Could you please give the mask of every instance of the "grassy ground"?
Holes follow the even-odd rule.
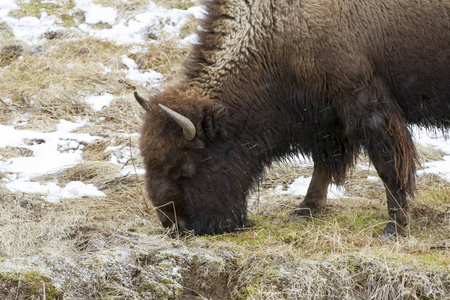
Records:
[[[376,176],[373,168],[356,168],[345,184],[347,198],[329,200],[326,210],[311,220],[288,222],[289,214],[303,198],[274,192],[277,186],[285,187],[300,175],[311,176],[312,168],[285,164],[275,164],[249,202],[250,227],[236,233],[217,236],[170,238],[163,233],[154,211],[142,191],[143,176],[131,173],[124,175],[119,172],[123,165],[141,167],[141,160],[136,154],[138,140],[133,134],[140,129],[142,110],[133,98],[132,91],[136,89],[145,95],[146,89],[126,78],[120,58],[124,53],[136,61],[141,70],[154,69],[170,77],[187,51],[176,40],[162,37],[145,51],[133,54],[132,46],[119,46],[111,42],[100,40],[70,29],[85,18],[82,12],[71,13],[75,4],[71,1],[61,1],[61,5],[32,1],[22,4],[13,16],[39,16],[43,9],[60,17],[66,30],[49,34],[43,46],[32,47],[13,40],[9,29],[0,23],[0,124],[12,125],[19,120],[29,121],[20,128],[42,131],[54,131],[60,119],[75,121],[82,117],[90,124],[77,130],[101,137],[83,147],[84,163],[62,171],[34,179],[40,182],[58,181],[61,186],[70,181],[76,180],[94,184],[105,193],[106,197],[67,199],[57,203],[48,203],[41,195],[10,192],[0,184],[0,299],[374,299],[450,299],[450,183],[434,175],[418,176],[418,195],[411,201],[411,218],[407,236],[389,243],[379,237],[387,218],[384,190],[381,181],[369,181],[366,176]],[[88,95],[106,92],[118,96],[109,108],[96,113],[83,99]],[[129,1],[116,6],[123,17],[145,10],[143,1]],[[112,147],[128,150],[131,158],[120,166],[110,162]],[[5,158],[33,155],[26,148],[0,148],[0,155]],[[442,153],[420,147],[421,157],[425,160],[437,160]],[[191,3],[175,0],[159,2],[170,8],[186,9]],[[110,5],[111,1],[103,0],[96,3]],[[104,75],[104,67],[111,68],[111,72]]]

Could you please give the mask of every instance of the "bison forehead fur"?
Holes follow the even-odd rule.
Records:
[[[449,0],[389,0],[367,1],[358,0],[298,1],[207,0],[205,4],[208,12],[198,32],[201,43],[194,45],[184,64],[184,75],[166,86],[163,91],[146,102],[137,97],[147,112],[142,134],[141,149],[146,169],[146,189],[164,227],[201,234],[229,232],[244,226],[246,221],[246,197],[266,167],[273,161],[297,153],[312,157],[314,164],[313,176],[305,199],[293,213],[294,218],[311,214],[325,206],[328,184],[343,184],[346,172],[353,164],[359,151],[366,151],[386,187],[389,219],[384,233],[389,236],[403,231],[407,223],[407,194],[413,195],[415,187],[414,181],[417,156],[408,128],[411,124],[446,129],[450,124],[450,61]],[[189,123],[191,135],[186,139],[186,126],[171,115],[178,113]],[[168,114],[158,103],[172,110]]]

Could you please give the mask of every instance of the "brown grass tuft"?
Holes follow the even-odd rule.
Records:
[[[419,160],[421,164],[433,161],[437,161],[442,160],[445,155],[446,154],[442,151],[438,149],[430,147],[425,146],[419,143],[415,143],[416,148],[419,156]]]
[[[100,184],[115,177],[119,172],[121,168],[119,165],[108,162],[102,161],[86,161],[75,166],[62,171],[56,175],[60,183],[64,184],[73,181],[81,181],[86,183],[90,183],[96,185]]]

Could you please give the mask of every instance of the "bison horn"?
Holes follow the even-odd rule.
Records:
[[[173,119],[183,130],[183,134],[186,140],[190,141],[194,139],[196,135],[196,129],[194,124],[186,117],[180,114],[161,104],[157,104],[165,111],[165,113]]]
[[[146,99],[141,96],[135,91],[134,94],[134,96],[138,103],[147,111],[149,110],[149,106],[150,100]]]

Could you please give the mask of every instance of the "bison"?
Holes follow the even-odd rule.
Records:
[[[246,198],[271,163],[296,154],[311,157],[314,163],[312,179],[304,200],[293,213],[294,218],[309,215],[325,207],[329,183],[343,185],[347,172],[354,164],[361,149],[367,154],[385,185],[389,218],[383,234],[390,237],[404,232],[408,219],[407,197],[414,194],[417,156],[409,128],[413,124],[446,130],[450,125],[450,53],[449,0],[380,0],[374,1],[352,0],[289,0],[267,1],[245,0],[208,0],[204,3],[206,14],[198,29],[198,43],[194,44],[183,66],[182,75],[166,84],[164,88],[147,99],[135,93],[135,97],[146,111],[140,146],[146,170],[146,191],[157,211],[163,226],[179,232],[191,231],[195,234],[217,234],[234,231],[246,224]]]

